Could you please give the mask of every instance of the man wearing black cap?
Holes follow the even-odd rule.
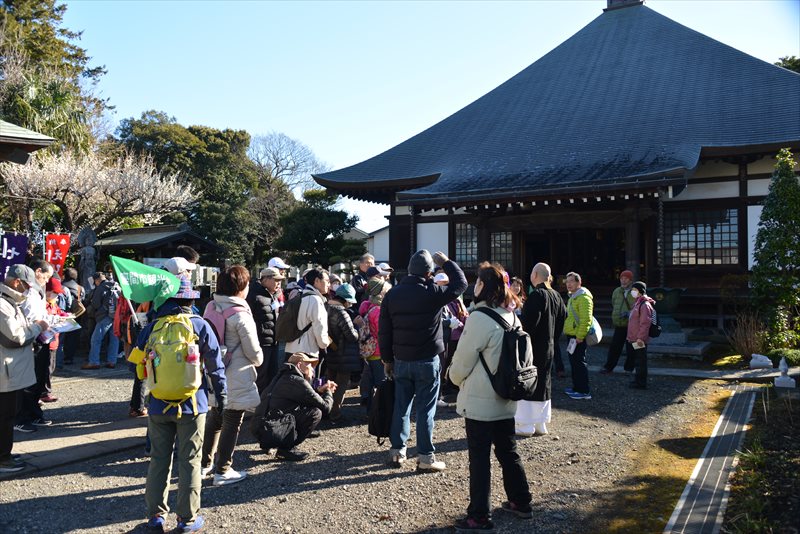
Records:
[[[408,275],[384,297],[380,313],[378,335],[379,349],[388,375],[394,375],[396,387],[395,400],[390,436],[390,464],[399,468],[406,459],[406,444],[410,431],[410,410],[412,401],[417,395],[417,427],[418,471],[442,471],[446,467],[444,462],[435,460],[432,436],[436,406],[440,385],[440,363],[439,356],[444,350],[442,331],[442,308],[466,290],[467,282],[462,270],[442,252],[436,252],[433,256],[426,250],[420,250],[411,257],[408,268]],[[443,268],[450,281],[448,286],[438,286],[432,281],[434,263]]]

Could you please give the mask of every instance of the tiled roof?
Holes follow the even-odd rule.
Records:
[[[684,182],[687,174],[697,165],[703,148],[759,146],[767,151],[785,145],[800,146],[800,74],[771,65],[679,24],[642,5],[604,12],[579,32],[502,85],[432,127],[381,154],[354,166],[315,176],[319,184],[357,196],[370,196],[370,190],[395,190],[398,200],[419,201],[446,198],[450,201],[488,199],[504,195],[534,195],[632,188]]]

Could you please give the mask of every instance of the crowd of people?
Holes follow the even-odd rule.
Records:
[[[565,334],[573,386],[564,392],[573,400],[591,400],[586,354],[592,332],[594,299],[577,272],[566,274],[567,301],[553,288],[551,266],[538,262],[530,272],[530,284],[509,275],[501,265],[484,262],[479,266],[469,307],[462,298],[468,286],[465,272],[442,252],[419,251],[411,257],[404,277],[396,281],[392,267],[365,253],[349,283],[321,268],[308,269],[296,283],[286,284],[286,262],[274,257],[253,281],[249,269],[235,264],[219,274],[216,290],[201,317],[190,276],[200,256],[189,247],[181,247],[164,267],[180,280],[178,291],[162,305],[127,302],[111,274],[97,272],[88,293],[77,281],[74,269],[65,269],[63,281],[53,276],[53,266],[42,260],[11,267],[0,287],[0,347],[5,369],[0,374],[0,472],[20,471],[25,464],[12,454],[13,432],[31,432],[50,423],[41,407],[57,400],[49,379],[56,366],[74,364],[77,332],[56,333],[57,316],[91,315],[93,324],[86,370],[98,369],[105,338],[107,367],[115,367],[120,356],[127,358],[134,373],[129,416],[148,417],[147,451],[150,457],[145,494],[150,532],[163,532],[166,523],[169,477],[174,453],[178,464],[177,530],[195,532],[205,525],[200,510],[202,480],[211,476],[216,487],[244,481],[247,472],[234,469],[234,452],[245,418],[250,417],[249,429],[276,460],[295,462],[309,457],[298,446],[317,435],[323,417],[335,425],[343,418],[342,406],[347,390],[358,386],[360,406],[369,410],[375,388],[388,378],[395,382],[395,394],[387,464],[400,468],[407,460],[411,406],[416,406],[416,470],[439,473],[448,467],[434,452],[435,410],[452,404],[446,399],[456,395],[455,409],[465,420],[470,475],[468,515],[456,523],[456,531],[491,530],[490,459],[492,444],[501,463],[507,500],[501,508],[521,518],[532,518],[530,490],[515,442],[518,437],[547,434],[551,418],[551,373],[563,371],[558,339]],[[612,297],[614,333],[602,373],[612,373],[625,347],[625,371],[635,371],[634,388],[647,387],[647,346],[654,313],[644,282],[634,282],[631,271],[623,271]],[[538,380],[532,400],[512,401],[497,396],[487,372],[497,372],[503,344],[503,323],[520,325],[530,336]],[[267,446],[265,421],[280,421],[291,413],[291,433],[277,447]],[[179,365],[180,384],[170,384],[172,365]]]

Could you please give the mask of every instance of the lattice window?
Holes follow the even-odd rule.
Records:
[[[511,270],[511,264],[513,259],[512,238],[512,232],[508,231],[496,232],[491,233],[490,252],[491,261],[499,263],[505,267],[506,271]]]
[[[688,211],[669,212],[665,213],[665,265],[734,265],[739,263],[738,228],[738,209],[733,208],[718,210]]]
[[[470,224],[465,224],[457,223],[455,226],[455,262],[462,266],[473,266],[478,264],[478,232],[476,227]]]

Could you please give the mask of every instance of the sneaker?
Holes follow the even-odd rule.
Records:
[[[446,466],[445,462],[433,460],[429,462],[427,461],[418,461],[417,466],[417,471],[422,472],[440,472],[445,470]]]
[[[22,471],[26,466],[25,462],[17,460],[13,458],[0,462],[0,473],[12,473]]]
[[[604,367],[599,371],[599,374],[604,375],[608,375],[613,373],[613,370],[610,370]]]
[[[296,462],[302,461],[306,459],[309,455],[308,453],[304,452],[297,451],[296,449],[284,450],[286,449],[279,449],[276,453],[276,457],[278,460]]]
[[[206,467],[201,467],[201,478],[204,479],[208,478],[214,474],[214,467],[215,466],[211,465]],[[149,451],[147,451],[147,455],[149,456]]]
[[[564,393],[569,396],[570,395],[574,394],[575,392],[573,388],[565,388]]]
[[[36,427],[29,423],[24,423],[22,424],[18,424],[14,425],[14,430],[24,433],[31,433],[37,431]]]
[[[45,394],[40,397],[40,400],[45,403],[49,403],[58,401],[58,398],[54,396],[51,394]]]
[[[534,427],[534,434],[538,436],[545,435],[549,434],[545,423],[536,423]]]
[[[240,482],[245,479],[247,475],[245,471],[239,472],[233,469],[229,469],[225,472],[220,474],[220,473],[215,474],[213,484],[215,486],[222,486],[234,484]]]
[[[592,398],[591,394],[589,393],[582,393],[575,391],[571,392],[573,393],[568,393],[568,396],[574,400],[591,400]]]
[[[389,465],[393,467],[398,468],[402,467],[406,460],[407,459],[406,454],[395,450],[390,450],[389,459]]]
[[[146,530],[148,533],[159,534],[164,532],[165,521],[162,515],[156,515],[151,517],[147,524]]]
[[[519,505],[511,501],[502,502],[501,509],[514,514],[518,517],[525,519],[531,519],[533,516],[532,509],[530,505],[531,504]]]
[[[494,523],[488,518],[478,519],[467,517],[463,519],[457,520],[454,525],[456,533],[476,531],[494,531]]]
[[[52,421],[44,418],[42,417],[43,418],[39,418],[32,420],[31,424],[35,426],[50,426],[52,425]]]
[[[178,523],[176,528],[177,532],[188,533],[201,531],[204,525],[204,520],[203,516],[199,515],[192,521],[185,521],[179,517],[178,519]]]

